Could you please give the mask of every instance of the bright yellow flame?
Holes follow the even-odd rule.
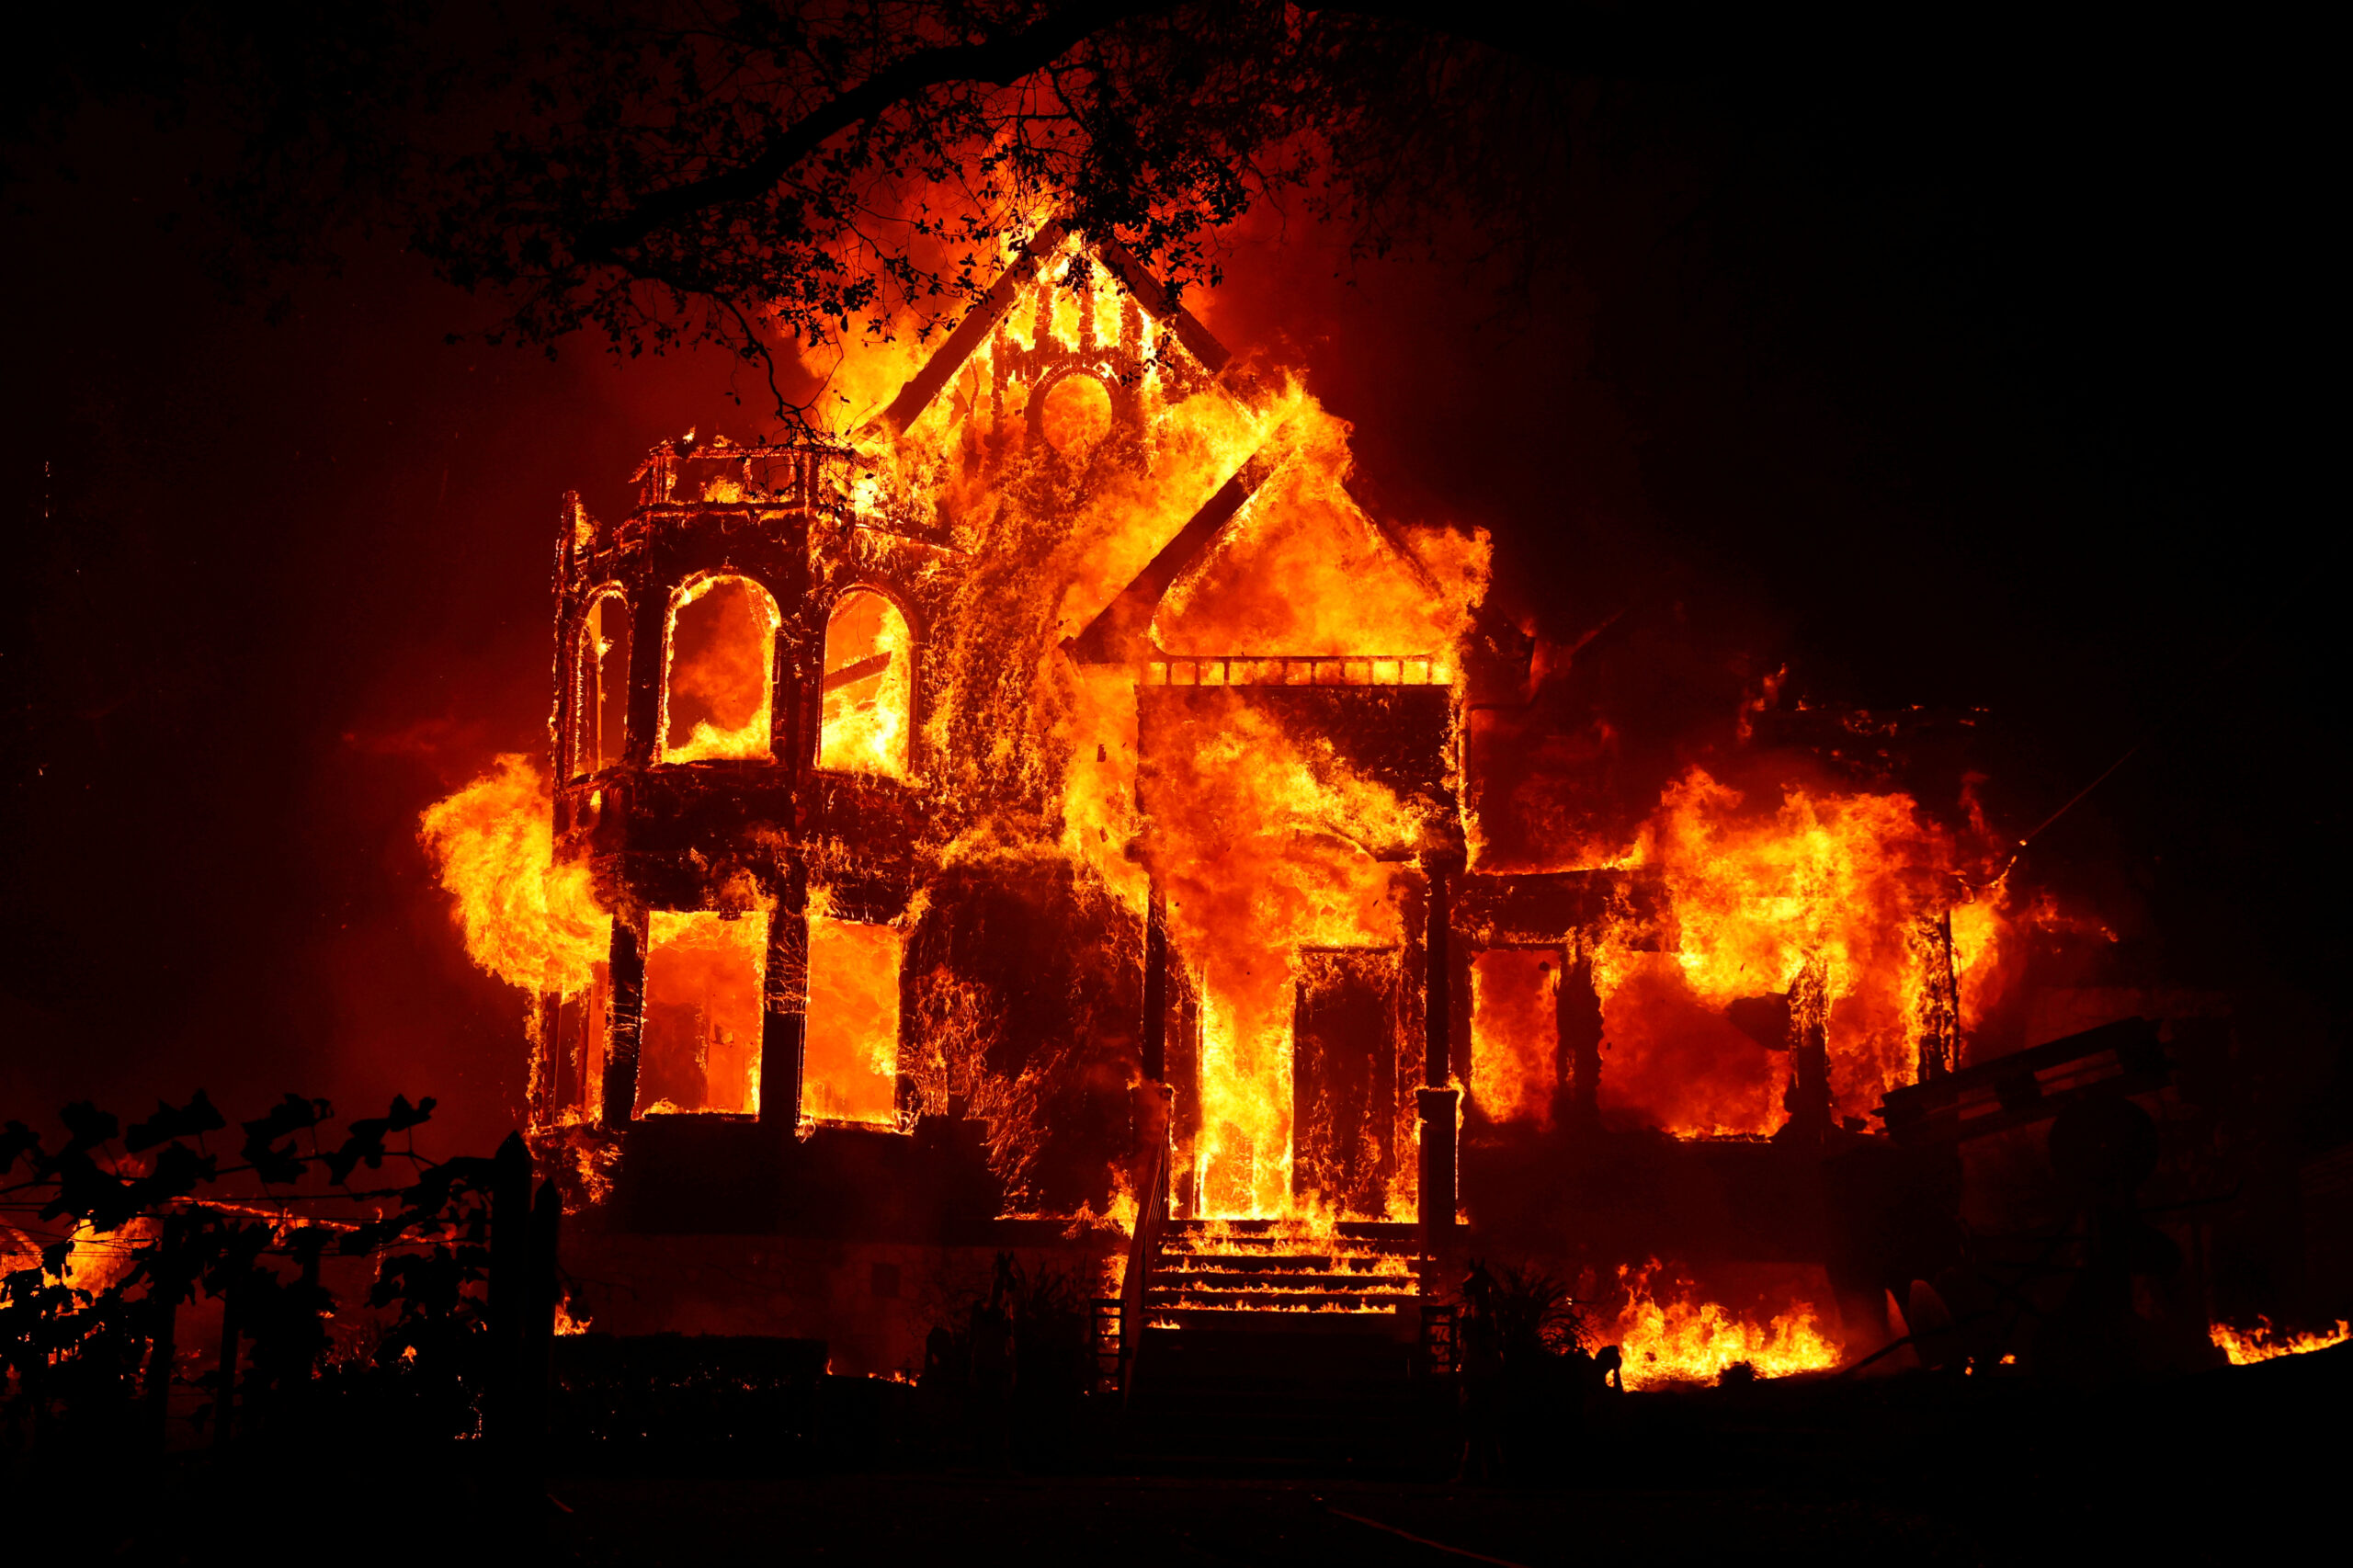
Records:
[[[2245,1366],[2279,1358],[2327,1348],[2353,1338],[2353,1324],[2338,1319],[2331,1331],[2289,1335],[2276,1334],[2268,1319],[2258,1318],[2255,1329],[2243,1331],[2225,1324],[2211,1324],[2209,1334],[2213,1344],[2224,1352],[2232,1365]]]
[[[610,949],[610,916],[597,902],[585,863],[554,863],[551,796],[531,761],[518,753],[498,756],[494,770],[422,813],[421,835],[443,888],[453,895],[469,954],[477,964],[527,992],[569,996],[585,989]]]
[[[1790,1056],[1770,1053],[1725,1021],[1723,1008],[1739,999],[1789,994],[1810,973],[1805,989],[1828,1041],[1835,1107],[1841,1115],[1866,1116],[1886,1090],[1913,1081],[1927,972],[1920,924],[1944,911],[1961,888],[1961,853],[1949,832],[1922,817],[1910,796],[1785,787],[1775,802],[1756,805],[1697,766],[1670,787],[1642,833],[1634,858],[1658,879],[1666,895],[1672,948],[1662,954],[1630,920],[1606,936],[1594,959],[1612,1055],[1601,1085],[1602,1098],[1681,1133],[1767,1133],[1780,1125]],[[1981,966],[1991,938],[1972,903],[1956,912],[1956,969]],[[1964,1017],[1976,997],[1964,987]]]
[[[1630,1293],[1614,1332],[1623,1360],[1621,1381],[1629,1389],[1677,1381],[1711,1381],[1734,1364],[1748,1364],[1763,1378],[1834,1369],[1842,1359],[1840,1349],[1817,1323],[1813,1303],[1796,1301],[1764,1325],[1737,1317],[1719,1304],[1681,1295],[1664,1303],[1655,1299],[1650,1282],[1660,1267],[1654,1259],[1642,1270],[1620,1269]]]

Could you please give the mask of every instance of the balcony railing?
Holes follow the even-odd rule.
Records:
[[[1452,672],[1444,661],[1428,655],[1376,655],[1369,656],[1242,656],[1172,657],[1149,661],[1142,665],[1138,683],[1144,686],[1254,687],[1291,686],[1411,687],[1451,685]]]

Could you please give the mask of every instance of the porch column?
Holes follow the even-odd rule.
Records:
[[[770,919],[764,986],[759,1118],[762,1122],[797,1126],[801,1117],[806,1031],[808,933],[805,871],[796,867],[788,878]]]
[[[1424,1085],[1415,1094],[1419,1119],[1419,1208],[1425,1234],[1450,1233],[1458,1208],[1456,1141],[1458,1090],[1449,1086],[1451,1027],[1450,903],[1449,880],[1457,869],[1448,858],[1431,858],[1424,862],[1427,883],[1422,975],[1425,1040]]]
[[[642,1022],[645,971],[644,937],[645,912],[641,906],[626,905],[615,913],[610,952],[610,992],[601,1122],[608,1130],[625,1129],[632,1119],[638,1085]]]

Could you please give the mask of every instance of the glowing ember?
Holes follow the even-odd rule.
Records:
[[[2232,1365],[2242,1366],[2330,1347],[2353,1338],[2353,1326],[2346,1320],[2337,1320],[2332,1331],[2290,1335],[2278,1334],[2267,1319],[2257,1318],[2255,1329],[2242,1331],[2228,1324],[2215,1324],[2209,1329],[2212,1343],[2224,1352]]]
[[[1630,1389],[1679,1382],[1712,1382],[1729,1368],[1745,1363],[1766,1378],[1835,1369],[1843,1354],[1817,1324],[1813,1303],[1796,1301],[1765,1324],[1736,1317],[1720,1304],[1681,1294],[1663,1303],[1654,1298],[1651,1282],[1660,1267],[1655,1260],[1641,1270],[1620,1269],[1630,1297],[1613,1329],[1602,1336],[1618,1344],[1623,1358],[1622,1382]]]

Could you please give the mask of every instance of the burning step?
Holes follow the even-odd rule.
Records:
[[[1407,1237],[1380,1233],[1349,1234],[1331,1228],[1313,1232],[1266,1222],[1195,1221],[1173,1224],[1145,1296],[1151,1326],[1162,1330],[1233,1330],[1284,1333],[1317,1328],[1392,1333],[1418,1322],[1417,1304],[1422,1290],[1419,1264]]]

